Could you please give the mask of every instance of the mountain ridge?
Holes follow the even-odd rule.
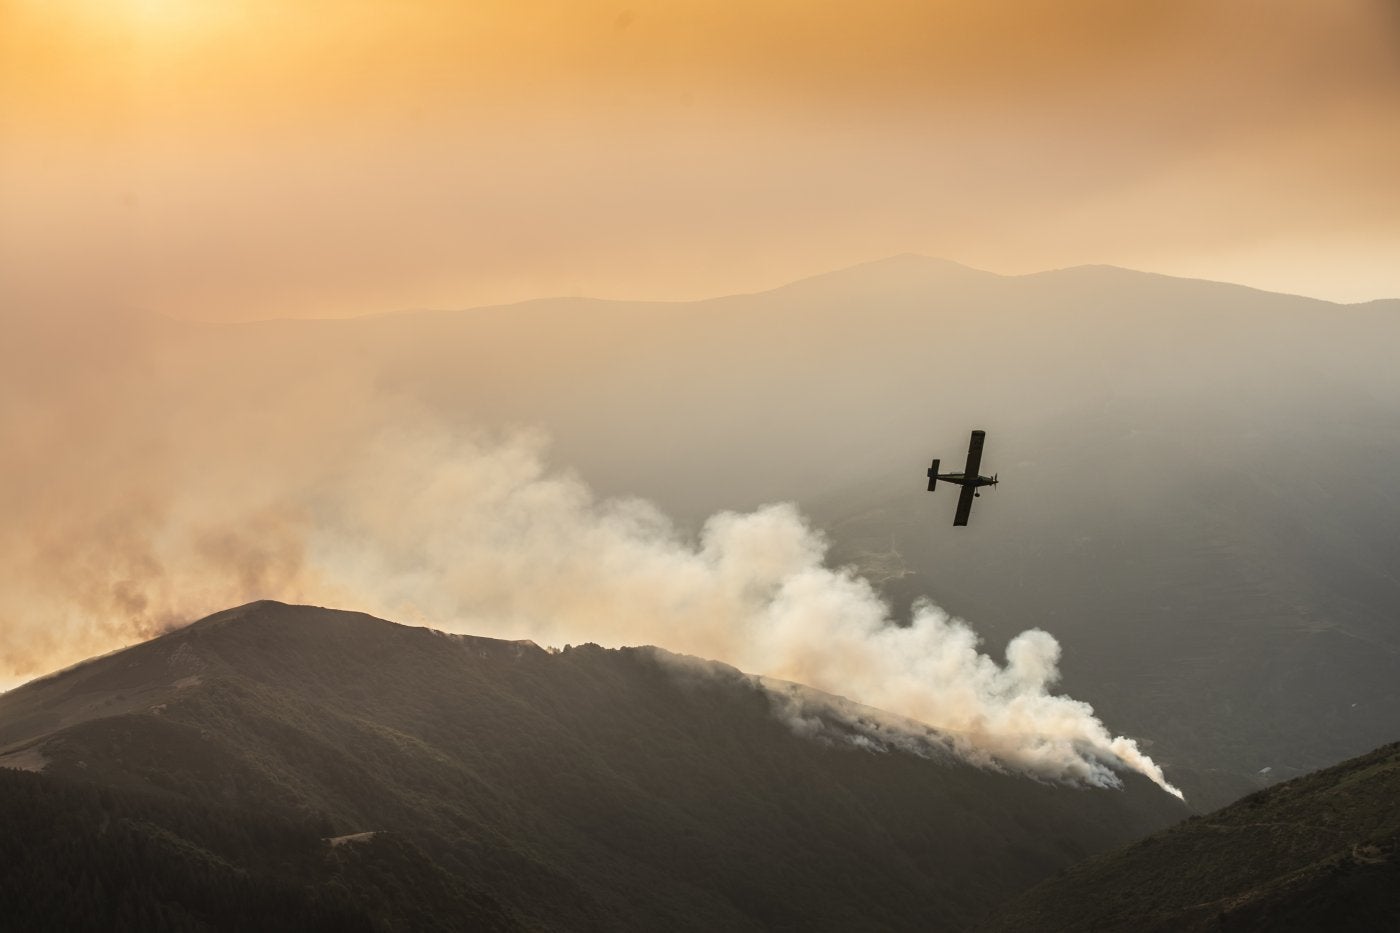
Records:
[[[912,274],[926,283],[943,280],[1030,282],[1068,277],[1097,276],[1121,282],[1125,279],[1147,282],[1155,280],[1228,289],[1343,308],[1363,309],[1378,306],[1400,305],[1400,298],[1385,297],[1363,301],[1344,302],[1223,280],[1168,273],[1104,263],[1082,263],[1021,273],[998,273],[944,258],[911,251],[834,268],[757,289],[692,298],[614,298],[590,295],[547,295],[509,301],[459,307],[407,308],[319,318],[274,317],[232,321],[188,321],[165,317],[171,322],[194,323],[202,327],[254,327],[279,323],[331,324],[419,316],[441,316],[488,314],[573,304],[593,307],[670,308],[719,304],[777,294],[805,292],[831,286],[850,287],[863,278],[893,270],[907,275]]]
[[[262,601],[242,606],[0,698],[0,750],[38,749],[49,762],[39,778],[197,807],[248,808],[314,821],[321,838],[384,831],[472,883],[447,902],[502,905],[510,921],[537,928],[754,928],[790,925],[834,929],[866,924],[894,929],[962,928],[1004,894],[1076,859],[1181,817],[1185,809],[1144,779],[1130,776],[1124,791],[1083,790],[1041,783],[956,762],[800,738],[775,716],[767,693],[734,670],[666,666],[652,650],[581,646],[555,652],[496,639],[461,639],[360,614]]]

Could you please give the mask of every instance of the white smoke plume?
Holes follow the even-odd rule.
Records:
[[[280,364],[290,376],[273,382],[237,366],[217,375],[175,353],[112,355],[110,341],[94,341],[58,379],[41,354],[14,354],[5,374],[29,374],[24,391],[0,398],[0,421],[9,445],[0,481],[0,676],[41,673],[257,597],[340,606],[446,629],[557,645],[593,641],[612,646],[646,644],[727,663],[748,672],[800,683],[930,725],[967,759],[1057,780],[1112,787],[1123,769],[1141,772],[1180,797],[1131,739],[1113,736],[1084,703],[1054,693],[1060,647],[1051,635],[1033,628],[1010,641],[1003,664],[984,653],[970,627],[927,602],[897,621],[872,585],[852,571],[825,566],[826,543],[791,504],[712,516],[692,538],[644,500],[597,498],[577,476],[547,469],[540,437],[471,437],[388,395],[350,370],[299,370],[300,360]]]
[[[430,441],[396,436],[379,445],[379,457],[344,477],[348,487],[327,492],[324,514],[313,525],[309,561],[334,581],[376,581],[373,588],[353,587],[344,595],[393,617],[554,644],[587,640],[612,645],[649,643],[816,688],[934,726],[969,761],[1012,768],[1055,780],[1117,787],[1116,767],[1139,771],[1176,796],[1181,796],[1132,739],[1112,736],[1086,703],[1052,693],[1061,648],[1051,635],[1034,628],[1009,643],[1004,665],[979,651],[979,639],[968,625],[924,601],[902,625],[870,583],[848,570],[824,566],[825,542],[791,504],[772,505],[747,514],[721,513],[708,519],[696,542],[688,540],[653,506],[638,500],[598,500],[576,477],[546,473],[536,442],[518,439],[494,447],[441,436]],[[370,487],[394,476],[421,478],[406,496],[378,497]]]

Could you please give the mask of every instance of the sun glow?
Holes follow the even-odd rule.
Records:
[[[1007,272],[1100,262],[1351,300],[1400,294],[1394,254],[1400,201],[1392,167],[1400,158],[1400,63],[1377,3],[1133,4],[1104,0],[987,4],[969,0],[879,0],[859,5],[699,0],[413,0],[0,0],[0,279],[71,301],[122,301],[183,317],[337,316],[393,307],[500,303],[550,293],[679,298],[753,290],[864,259],[913,251]]]
[[[217,3],[210,0],[103,0],[81,0],[71,5],[73,13],[101,29],[118,31],[139,45],[178,39],[221,29],[235,19],[242,5],[238,3]]]

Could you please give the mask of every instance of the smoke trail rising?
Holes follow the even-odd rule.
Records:
[[[871,584],[851,571],[824,565],[826,543],[791,504],[771,505],[747,514],[723,512],[708,519],[696,541],[688,541],[655,507],[639,500],[598,500],[578,478],[546,472],[536,440],[518,439],[497,446],[422,435],[393,437],[377,446],[380,457],[364,474],[347,476],[348,486],[331,494],[310,538],[308,561],[334,581],[374,580],[374,588],[350,587],[346,595],[389,615],[552,643],[587,640],[613,645],[649,643],[815,687],[946,730],[955,749],[969,760],[1019,769],[1052,779],[1116,787],[1115,767],[1139,771],[1173,794],[1181,795],[1131,739],[1113,736],[1083,702],[1053,693],[1061,647],[1050,634],[1033,628],[1011,640],[1002,665],[979,650],[979,639],[969,626],[925,600],[902,625]],[[393,475],[407,484],[388,497],[368,493]],[[436,465],[426,478],[420,464]]]
[[[103,341],[86,347],[58,344],[78,357],[63,379],[35,381],[50,371],[36,364],[26,394],[0,396],[0,425],[9,443],[0,495],[0,674],[36,674],[150,635],[218,609],[260,598],[332,604],[453,630],[554,643],[594,641],[610,645],[652,644],[812,687],[933,726],[967,759],[1059,780],[1106,786],[1119,784],[1118,769],[1137,770],[1179,796],[1131,739],[1112,736],[1087,704],[1054,693],[1060,649],[1053,636],[1033,628],[1010,641],[1003,664],[982,652],[973,629],[926,601],[897,621],[872,584],[852,571],[825,565],[826,542],[789,503],[714,515],[690,538],[647,501],[599,498],[575,475],[547,470],[541,437],[525,434],[495,439],[450,428],[347,368],[285,366],[283,379],[252,378],[245,358],[215,379],[200,359],[133,346],[116,358]],[[23,372],[26,360],[16,355],[4,372]]]

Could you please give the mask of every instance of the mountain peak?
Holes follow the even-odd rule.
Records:
[[[294,608],[288,604],[279,601],[267,599],[261,599],[213,613],[188,624],[184,629],[189,629],[197,627],[211,628],[237,621],[264,611]]]
[[[790,290],[819,290],[823,291],[880,288],[920,288],[960,281],[985,281],[1003,278],[995,273],[977,269],[949,260],[907,252],[799,279],[771,291],[786,292]]]

